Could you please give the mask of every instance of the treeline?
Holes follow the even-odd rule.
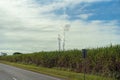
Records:
[[[1,61],[2,60],[13,62],[16,62],[28,64],[34,64],[34,65],[46,67],[51,68],[56,68],[69,70],[77,72],[82,72],[84,71],[84,67],[83,65],[84,59],[82,58],[82,54],[81,50],[69,50],[62,52],[64,51],[58,52],[60,51],[46,52],[37,52],[30,54],[22,54],[10,56],[6,56],[0,57]],[[120,45],[116,45],[114,46],[110,45],[112,46],[99,48],[93,49],[87,49],[88,55],[87,53],[87,58],[85,60],[86,69],[86,73],[91,74],[96,74],[100,75],[113,77],[113,75],[116,79],[120,80]]]

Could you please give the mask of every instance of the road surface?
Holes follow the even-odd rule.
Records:
[[[0,63],[0,80],[60,80],[62,79],[52,77],[50,76],[45,75],[37,73],[30,71],[25,70],[18,68],[3,64]]]

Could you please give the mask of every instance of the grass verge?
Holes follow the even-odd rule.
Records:
[[[0,61],[0,63],[2,63],[13,66],[24,69],[32,71],[39,73],[40,73],[52,76],[61,78],[65,80],[85,80],[83,78],[84,74],[80,73],[76,73],[71,71],[64,71],[56,69],[50,68],[38,67],[34,65],[23,64],[19,63],[13,63],[4,61]],[[113,80],[115,79],[104,77],[92,75],[88,75],[87,73],[86,78],[86,80]]]

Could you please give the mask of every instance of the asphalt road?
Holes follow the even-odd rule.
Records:
[[[62,79],[52,77],[50,76],[37,73],[30,71],[25,70],[18,68],[3,64],[0,63],[0,80],[60,80]]]

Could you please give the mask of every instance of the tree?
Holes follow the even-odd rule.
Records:
[[[12,54],[14,55],[18,55],[23,54],[19,52],[15,52],[15,53]]]
[[[7,56],[7,53],[1,52],[1,56]]]

